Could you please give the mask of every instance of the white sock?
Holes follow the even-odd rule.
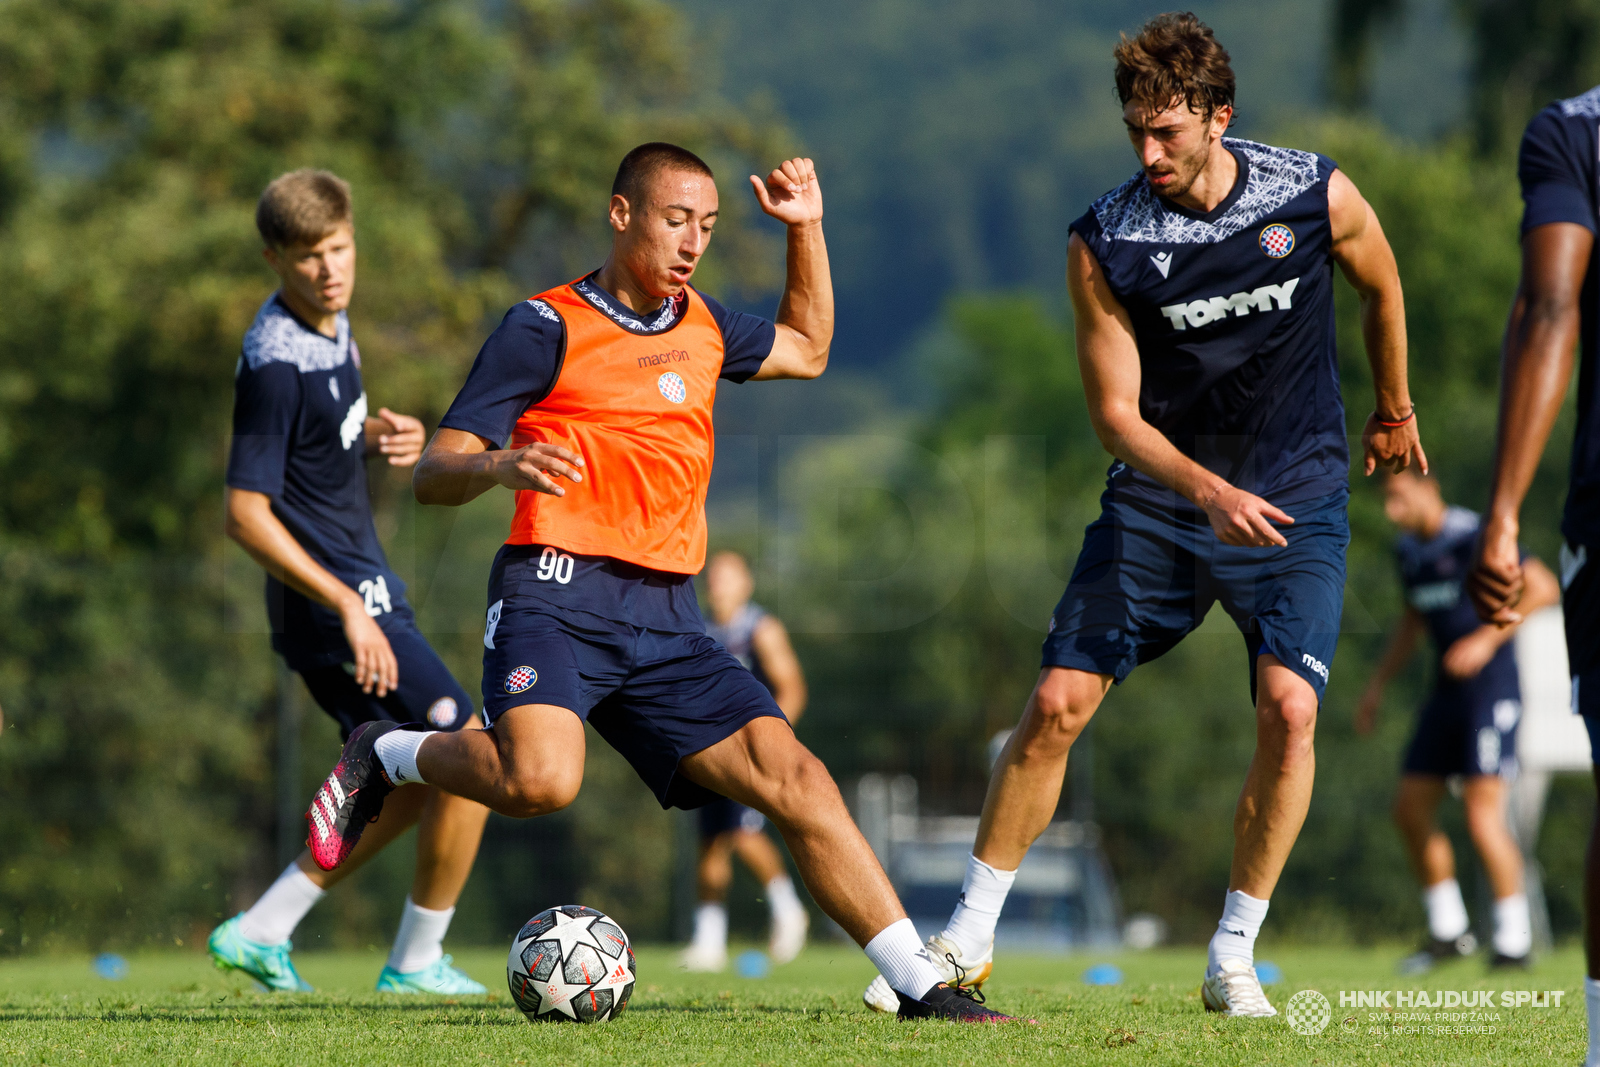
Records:
[[[1436,940],[1453,941],[1468,931],[1470,921],[1457,879],[1449,878],[1428,887],[1424,890],[1423,897],[1428,916],[1430,934]]]
[[[797,895],[791,878],[785,874],[780,874],[767,883],[765,889],[771,915],[775,919],[787,918],[805,910]]]
[[[1519,892],[1495,901],[1494,908],[1495,929],[1493,937],[1493,948],[1504,956],[1520,958],[1531,951],[1532,942],[1531,919],[1526,893]]]
[[[1584,983],[1588,1029],[1588,1050],[1584,1067],[1600,1067],[1600,980],[1585,976]]]
[[[963,958],[974,958],[989,949],[1001,910],[1016,876],[1016,871],[998,870],[970,855],[960,898],[942,936],[959,946]]]
[[[865,954],[896,991],[917,1000],[921,1000],[929,990],[942,981],[925,952],[920,938],[911,920],[904,918],[883,929],[864,947]]]
[[[1214,975],[1220,968],[1220,962],[1225,959],[1239,959],[1252,966],[1254,945],[1269,907],[1269,901],[1255,898],[1240,891],[1229,891],[1226,895],[1223,915],[1209,944],[1207,976]]]
[[[377,739],[374,745],[374,753],[380,762],[384,772],[395,786],[413,783],[424,783],[417,766],[417,753],[424,741],[434,735],[434,731],[422,732],[406,730],[392,730]]]
[[[265,945],[280,945],[288,941],[294,929],[326,891],[314,883],[296,863],[291,863],[261,897],[241,916],[238,929],[241,936],[250,941]]]
[[[716,902],[703,902],[696,908],[693,944],[698,948],[721,952],[726,951],[728,918],[724,905]]]
[[[398,932],[388,962],[389,967],[402,973],[412,973],[427,968],[443,957],[442,942],[456,909],[432,910],[416,906],[408,894],[406,899]]]

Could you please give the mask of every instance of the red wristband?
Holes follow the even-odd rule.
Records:
[[[1415,418],[1415,407],[1414,404],[1406,416],[1398,421],[1388,421],[1383,419],[1375,410],[1374,415],[1375,420],[1379,422],[1380,426],[1387,428],[1397,428],[1403,426],[1411,421]]]

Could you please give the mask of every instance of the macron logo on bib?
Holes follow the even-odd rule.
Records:
[[[1176,330],[1182,331],[1192,326],[1199,327],[1226,318],[1231,311],[1238,318],[1250,314],[1252,310],[1267,312],[1273,310],[1275,303],[1277,310],[1289,310],[1294,292],[1300,279],[1296,277],[1284,283],[1262,286],[1248,293],[1239,291],[1231,296],[1219,296],[1166,306],[1160,309]]]

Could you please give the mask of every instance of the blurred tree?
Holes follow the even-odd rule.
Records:
[[[1458,0],[1457,11],[1469,28],[1473,42],[1472,131],[1481,151],[1495,151],[1514,147],[1528,118],[1553,100],[1578,94],[1600,82],[1600,4],[1593,0]],[[1364,108],[1370,91],[1369,72],[1373,35],[1397,25],[1407,0],[1337,0],[1333,6],[1331,90],[1335,102],[1347,108]]]
[[[58,940],[111,944],[188,935],[223,911],[226,893],[260,878],[270,850],[270,655],[259,621],[259,574],[223,548],[219,507],[233,368],[241,335],[271,288],[251,219],[255,197],[268,179],[298,165],[328,166],[353,181],[363,264],[353,318],[376,399],[433,418],[448,404],[488,323],[517,296],[596,265],[605,200],[617,158],[641,139],[679,139],[723,166],[773,158],[787,136],[764,110],[731,108],[703,80],[681,18],[658,0],[146,0],[0,0],[0,287],[8,296],[0,340],[0,678],[11,720],[0,766],[0,949]],[[726,181],[729,202],[708,277],[762,288],[780,261],[766,237],[739,225],[747,206]],[[477,676],[467,640],[449,654],[465,679]],[[404,481],[380,476],[374,487],[382,502]]]

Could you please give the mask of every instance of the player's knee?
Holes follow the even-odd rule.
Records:
[[[1025,756],[1034,754],[1056,756],[1070,748],[1087,724],[1092,711],[1072,701],[1064,688],[1040,687],[1034,693],[1030,701],[1027,729],[1020,740]]]
[[[1502,808],[1498,803],[1470,802],[1464,805],[1465,819],[1470,836],[1476,841],[1496,839],[1508,832]]]
[[[1292,691],[1261,702],[1259,717],[1263,728],[1272,734],[1282,736],[1289,745],[1296,747],[1309,747],[1313,738],[1318,712],[1318,702],[1314,693],[1307,691]]]
[[[513,774],[505,784],[505,796],[502,804],[497,806],[501,813],[516,818],[529,818],[552,813],[564,809],[576,799],[581,785],[582,775],[581,766],[575,770],[566,768],[533,768]]]
[[[765,777],[759,799],[771,818],[781,825],[813,817],[843,802],[836,784],[823,762],[809,751],[803,750],[794,755],[781,774]]]

